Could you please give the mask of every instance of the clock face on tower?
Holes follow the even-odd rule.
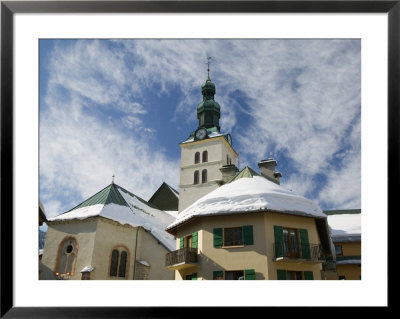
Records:
[[[207,135],[207,130],[205,128],[202,128],[198,129],[195,133],[195,138],[196,140],[200,140],[204,139]]]

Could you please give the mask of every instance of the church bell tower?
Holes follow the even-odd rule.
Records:
[[[181,151],[179,206],[179,213],[200,198],[217,188],[225,182],[237,172],[236,161],[238,154],[233,148],[231,135],[228,133],[221,133],[219,124],[220,114],[220,106],[215,100],[216,89],[215,85],[210,78],[209,62],[210,58],[208,58],[208,74],[207,79],[201,88],[203,99],[197,106],[197,117],[199,122],[196,130],[192,132],[186,140],[180,143]]]

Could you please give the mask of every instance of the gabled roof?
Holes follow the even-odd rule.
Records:
[[[114,183],[112,183],[74,208],[60,215],[49,219],[50,222],[55,221],[61,221],[77,219],[83,220],[92,217],[101,217],[113,220],[123,225],[126,224],[136,227],[141,226],[147,230],[162,244],[170,251],[175,249],[175,238],[165,231],[165,227],[173,221],[175,218],[161,210],[155,208],[144,200]]]
[[[171,211],[178,210],[179,200],[179,193],[169,185],[167,183],[163,182],[161,185],[152,196],[148,201],[149,204],[153,205],[153,207],[166,211]]]
[[[106,187],[83,202],[70,210],[71,211],[79,208],[91,206],[98,204],[102,204],[105,205],[113,203],[118,205],[127,206],[128,206],[126,202],[119,192],[116,188],[116,184],[112,183]]]
[[[243,169],[231,179],[226,182],[226,184],[230,183],[237,180],[241,178],[251,178],[255,176],[261,176],[257,172],[250,168],[250,167],[247,166]]]
[[[152,201],[163,188],[165,188],[169,190],[175,197],[179,199],[179,192],[177,191],[169,185],[167,183],[163,182],[148,201],[150,204]]]

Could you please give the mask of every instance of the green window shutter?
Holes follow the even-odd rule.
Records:
[[[246,280],[255,280],[255,270],[253,269],[247,269],[244,271],[245,279]]]
[[[197,273],[193,273],[191,276],[191,280],[197,280]]]
[[[198,248],[198,232],[194,232],[193,234],[192,232],[192,248]]]
[[[184,246],[184,237],[181,237],[180,240],[180,248],[183,248]]]
[[[283,257],[284,255],[284,250],[283,231],[283,227],[281,226],[276,226],[275,224],[274,229],[275,248],[275,258]]]
[[[223,278],[222,279],[224,278],[223,273],[223,271],[213,271],[213,280],[215,280],[219,277]]]
[[[313,272],[311,271],[304,271],[304,279],[307,280],[311,280],[315,279],[313,277]]]
[[[284,280],[288,279],[286,277],[286,270],[282,270],[278,269],[277,272],[277,279],[280,280]]]
[[[213,237],[214,247],[222,247],[223,245],[223,229],[221,228],[214,228],[213,231]]]
[[[299,231],[300,233],[300,237],[302,254],[302,258],[305,259],[311,259],[310,244],[309,246],[308,231],[305,229],[300,229]]]
[[[253,235],[253,226],[251,225],[246,225],[248,226],[243,226],[243,233],[244,241],[244,245],[252,245],[254,244]]]

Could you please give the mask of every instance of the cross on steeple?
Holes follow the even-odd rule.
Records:
[[[208,80],[210,80],[210,74],[209,76],[210,68],[210,64],[212,57],[207,57],[207,61],[208,69],[207,68],[208,74]]]

